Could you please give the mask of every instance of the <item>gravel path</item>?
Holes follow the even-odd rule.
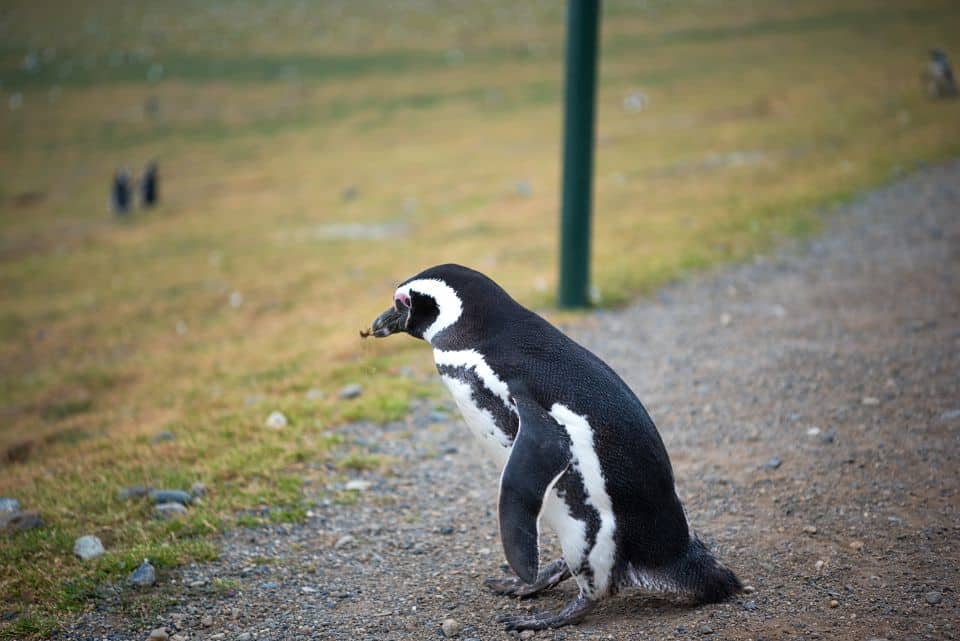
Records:
[[[665,289],[656,297],[620,311],[597,313],[570,332],[619,371],[647,405],[664,437],[693,526],[752,589],[726,604],[690,608],[629,591],[607,601],[580,626],[536,633],[542,639],[952,639],[957,637],[960,522],[957,469],[960,435],[960,162],[923,171],[891,187],[873,193],[833,216],[824,236],[758,260]],[[225,537],[220,562],[186,568],[172,577],[179,603],[147,628],[135,629],[108,604],[84,617],[63,639],[146,639],[150,628],[163,626],[176,639],[426,639],[443,637],[442,621],[455,619],[461,639],[507,639],[494,615],[517,608],[560,608],[575,592],[572,582],[529,602],[489,595],[481,579],[504,571],[495,522],[496,469],[485,461],[456,416],[445,417],[422,405],[403,423],[384,426],[358,424],[340,428],[347,441],[396,459],[389,472],[356,475],[371,484],[351,506],[319,498],[339,487],[306,488],[318,501],[306,524],[236,530]],[[237,589],[210,589],[215,578]]]

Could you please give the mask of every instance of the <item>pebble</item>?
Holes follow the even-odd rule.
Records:
[[[207,486],[202,482],[196,482],[191,485],[190,493],[194,497],[202,497],[206,495],[207,491]]]
[[[758,607],[755,601],[750,600],[750,601],[745,602],[743,605],[744,609],[748,610],[749,611],[754,611],[758,609]]]
[[[212,615],[205,615],[201,618],[200,622],[203,627],[212,627],[214,622]]]
[[[155,504],[178,503],[184,505],[189,505],[193,498],[190,493],[180,490],[168,490],[160,489],[150,491],[150,497]]]
[[[21,511],[12,513],[4,512],[0,512],[0,530],[14,532],[24,531],[43,527],[43,520],[39,513],[35,511]]]
[[[363,389],[362,385],[354,383],[355,384],[350,384],[342,388],[339,392],[339,398],[346,400],[357,398],[363,393]]]
[[[155,569],[148,559],[144,559],[141,565],[136,568],[129,576],[127,580],[127,584],[139,587],[148,587],[156,584],[156,576]]]
[[[756,588],[754,586],[750,585],[745,585],[743,588],[743,592],[746,594],[752,594],[756,592]]]
[[[714,631],[712,627],[708,624],[704,623],[698,627],[698,633],[702,635],[711,635]]]
[[[280,587],[279,583],[274,581],[265,581],[260,584],[260,587],[265,590],[275,590]]]
[[[186,507],[180,503],[170,502],[168,503],[162,503],[155,506],[155,513],[159,518],[168,519],[176,518],[187,513]]]
[[[520,631],[519,637],[520,639],[524,639],[525,640],[533,638],[535,635],[535,631],[533,630],[525,630],[521,632]]]
[[[73,554],[85,561],[100,557],[105,553],[105,549],[99,538],[93,535],[86,535],[76,538],[73,549]]]
[[[189,637],[185,634],[175,634],[170,637],[170,641],[188,641]],[[210,637],[210,639],[214,639],[216,635]],[[222,634],[219,638],[223,638]]]
[[[157,443],[175,440],[176,437],[175,434],[169,431],[161,431],[155,435],[152,439],[152,443]]]
[[[861,541],[857,540],[849,542],[849,546],[850,548],[855,551],[860,551],[864,547],[864,543]]]
[[[863,397],[861,401],[862,405],[867,406],[877,406],[880,402],[878,398],[874,397]]]
[[[720,321],[721,325],[725,327],[730,325],[733,319],[731,314],[727,313],[722,313],[720,317]]]
[[[812,535],[817,533],[818,530],[817,530],[816,526],[811,525],[807,525],[803,527],[803,529],[804,533]]]
[[[960,409],[952,409],[942,413],[940,418],[944,421],[948,421],[960,418]]]
[[[930,591],[925,594],[925,599],[927,603],[931,605],[935,605],[939,604],[942,600],[942,594],[938,591]]]
[[[272,429],[284,429],[288,424],[288,419],[281,411],[272,411],[267,418],[265,422],[265,427]]]
[[[11,513],[20,511],[20,502],[16,499],[4,497],[0,497],[0,512],[6,512]]]
[[[244,299],[242,293],[235,291],[230,294],[229,299],[229,305],[234,308],[239,308],[242,304]]]
[[[449,638],[457,636],[461,630],[461,624],[456,620],[451,618],[443,621],[441,627],[444,636]]]
[[[339,549],[346,546],[351,544],[355,541],[355,537],[351,535],[344,535],[338,539],[334,545],[334,549]]]
[[[350,481],[345,484],[345,489],[349,491],[365,491],[369,489],[373,485],[371,482],[363,480],[356,479]]]
[[[839,602],[835,599],[831,599],[828,604],[831,609],[833,608],[837,608],[839,606]]]
[[[236,641],[251,641],[252,637],[252,634],[248,632],[244,632],[237,636]]]
[[[764,468],[769,470],[773,470],[777,469],[781,466],[782,462],[780,458],[775,456],[771,458],[764,464]]]
[[[170,638],[165,628],[158,628],[151,631],[148,637],[148,641],[166,641]]]

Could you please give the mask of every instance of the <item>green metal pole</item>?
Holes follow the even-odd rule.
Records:
[[[558,303],[562,308],[580,308],[589,306],[589,276],[590,230],[596,80],[600,0],[568,0],[565,88],[565,101],[561,230],[561,258]]]

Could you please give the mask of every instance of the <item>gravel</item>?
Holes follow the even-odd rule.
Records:
[[[604,602],[579,626],[537,633],[533,639],[700,639],[705,625],[716,639],[946,639],[955,637],[960,612],[948,586],[960,586],[960,567],[951,561],[957,535],[959,433],[943,414],[956,408],[960,390],[960,162],[933,168],[866,196],[831,216],[824,234],[748,263],[681,282],[625,309],[596,311],[569,331],[621,373],[651,411],[671,455],[679,492],[694,528],[751,589],[727,603],[692,608],[630,589]],[[255,639],[416,640],[439,637],[445,619],[457,620],[461,639],[512,639],[495,620],[498,614],[559,609],[576,594],[570,581],[530,602],[495,596],[483,588],[482,579],[505,572],[496,526],[497,471],[470,439],[450,402],[413,401],[407,419],[386,425],[356,423],[333,428],[347,451],[371,451],[389,463],[363,474],[372,487],[337,501],[348,476],[303,485],[309,511],[305,523],[233,529],[220,539],[221,557],[213,563],[188,565],[170,574],[176,602],[145,626],[125,617],[121,602],[104,602],[81,617],[61,639],[145,638],[150,626],[162,625],[193,638]],[[811,425],[830,427],[831,442],[805,434]],[[553,535],[545,533],[542,558],[559,554]],[[211,589],[215,578],[237,584],[234,592]],[[200,620],[209,614],[217,625],[204,630]],[[941,600],[931,607],[927,595],[936,590]],[[430,415],[438,408],[450,416],[447,421]]]

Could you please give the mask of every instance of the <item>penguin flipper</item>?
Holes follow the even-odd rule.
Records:
[[[571,459],[570,439],[565,430],[537,403],[531,398],[514,394],[513,400],[519,415],[519,425],[510,456],[501,475],[498,511],[500,533],[507,561],[520,578],[529,584],[537,582],[539,561],[539,516],[547,493],[568,467]]]

